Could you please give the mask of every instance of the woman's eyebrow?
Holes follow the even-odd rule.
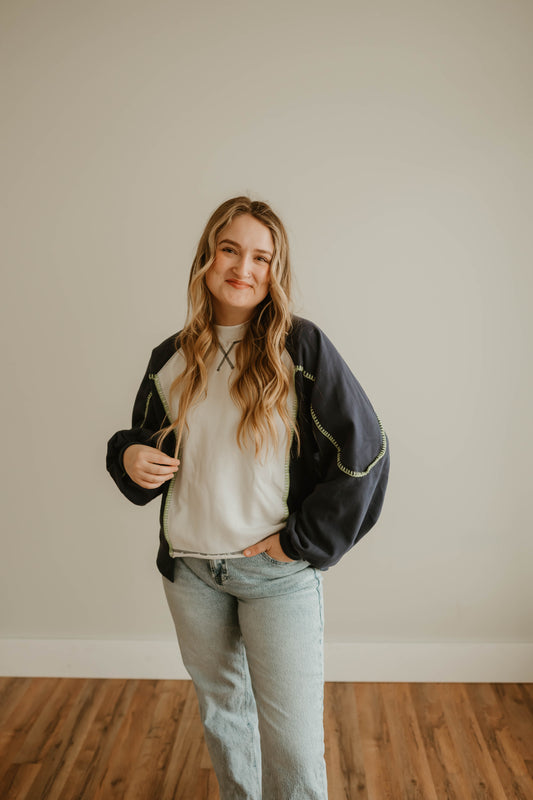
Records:
[[[228,243],[235,246],[240,247],[242,246],[239,243],[229,239],[224,239],[219,242],[219,245],[224,243]],[[272,257],[272,253],[269,251],[256,248],[255,247],[254,251],[264,253]]]

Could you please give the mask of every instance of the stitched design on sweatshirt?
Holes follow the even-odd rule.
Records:
[[[223,357],[218,366],[216,371],[219,372],[223,365],[226,360],[233,371],[235,365],[229,357],[230,354],[234,347],[240,340],[235,340],[237,341],[232,342],[227,352],[219,341],[219,350],[223,353]]]

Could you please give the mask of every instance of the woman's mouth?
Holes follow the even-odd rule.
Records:
[[[225,281],[235,288],[240,289],[242,289],[251,288],[249,283],[242,281],[240,281],[235,279],[232,279]]]

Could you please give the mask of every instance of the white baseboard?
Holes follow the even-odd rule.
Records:
[[[364,643],[341,643],[327,642],[325,648],[325,676],[328,681],[384,682],[533,682],[533,643]],[[168,679],[188,679],[187,674],[181,660],[177,644],[172,641],[137,641],[0,639],[0,676]]]
[[[409,642],[399,643],[330,643],[325,647],[325,668],[326,680],[339,681],[384,682],[472,682],[525,683],[533,681],[533,643],[468,643],[464,642],[422,643]]]

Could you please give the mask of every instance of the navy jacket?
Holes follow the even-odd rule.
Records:
[[[289,558],[302,559],[323,570],[333,565],[367,533],[377,521],[383,504],[389,469],[389,452],[387,436],[363,389],[327,336],[313,322],[293,316],[293,324],[286,340],[286,348],[295,366],[295,385],[297,400],[297,419],[300,435],[300,453],[293,442],[289,464],[288,519],[280,534],[280,546]],[[144,489],[130,479],[123,467],[122,454],[129,445],[137,443],[154,446],[158,431],[169,423],[165,399],[158,389],[157,374],[179,346],[179,334],[175,334],[154,349],[134,403],[131,429],[117,431],[108,442],[107,468],[123,494],[132,502],[142,505],[162,494],[160,514],[160,541],[157,563],[159,571],[172,582],[174,573],[174,564],[165,532],[165,507],[170,481],[155,489]],[[174,456],[175,437],[168,435],[161,449]]]

